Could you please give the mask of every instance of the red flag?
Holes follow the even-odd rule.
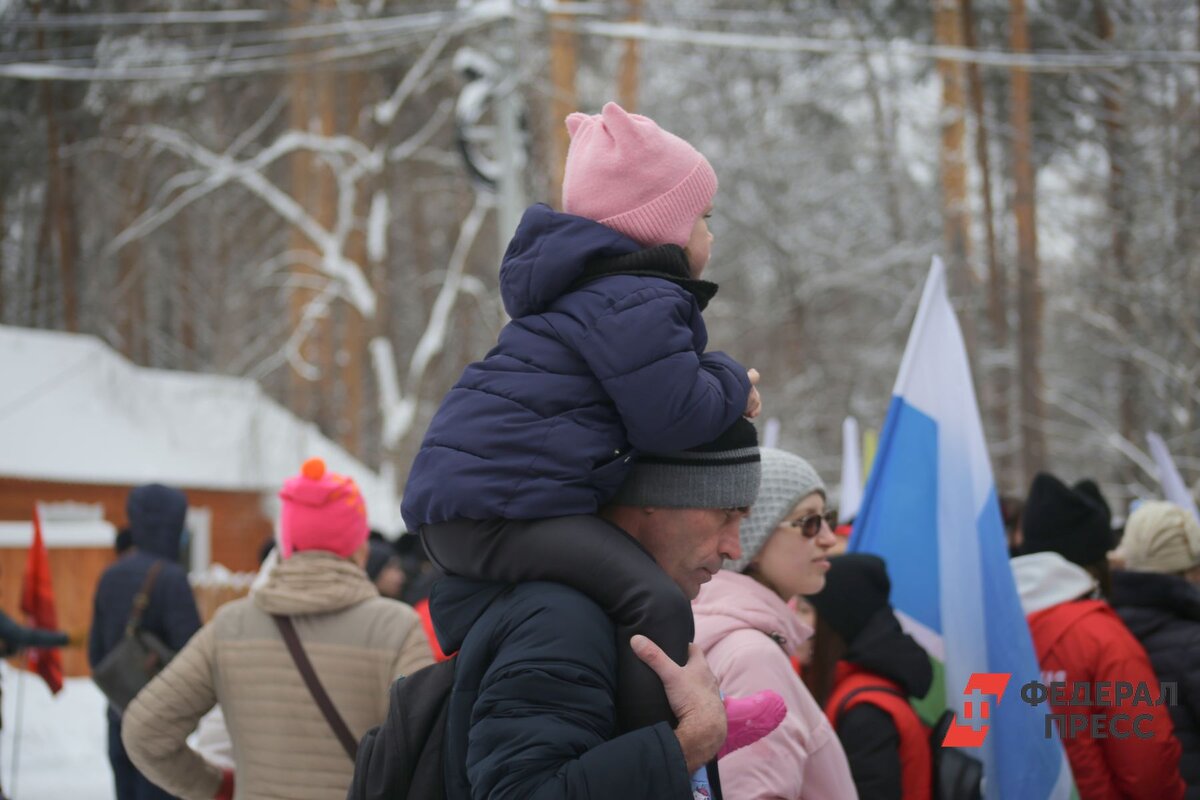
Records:
[[[48,555],[42,535],[39,511],[35,502],[33,513],[33,538],[23,576],[21,610],[27,615],[32,626],[36,628],[57,629],[57,616]],[[63,668],[60,650],[56,648],[31,648],[28,652],[28,667],[38,673],[46,682],[54,695],[63,687]]]

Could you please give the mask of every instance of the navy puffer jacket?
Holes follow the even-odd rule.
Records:
[[[1160,683],[1173,682],[1178,686],[1177,704],[1169,708],[1175,734],[1183,748],[1179,764],[1180,773],[1188,787],[1186,797],[1192,800],[1200,798],[1200,592],[1183,578],[1175,575],[1126,571],[1113,572],[1111,604],[1145,649]]]
[[[174,650],[181,649],[202,624],[186,572],[177,562],[187,508],[186,496],[179,490],[158,484],[149,484],[132,489],[127,501],[127,511],[135,551],[108,567],[102,575],[96,590],[88,651],[89,663],[93,668],[121,641],[131,613],[134,598],[140,590],[152,565],[157,561],[163,562],[152,589],[142,620],[142,628],[152,633]]]
[[[615,699],[617,667],[616,636],[613,622],[587,596],[558,583],[532,582],[509,586],[450,577],[435,584],[429,607],[443,649],[458,650],[454,684],[448,708],[445,756],[446,796],[452,800],[488,797],[494,800],[558,800],[562,798],[619,798],[623,800],[685,800],[692,797],[688,772],[680,745],[667,722],[621,734],[617,728]]]
[[[639,451],[672,453],[713,439],[744,412],[750,387],[745,368],[722,352],[705,353],[707,334],[700,310],[715,286],[690,279],[683,250],[672,245],[648,250],[602,224],[537,205],[527,210],[503,260],[500,277],[503,302],[512,319],[484,360],[469,365],[436,412],[409,475],[401,511],[409,529],[454,519],[527,519],[593,513],[614,495]]]

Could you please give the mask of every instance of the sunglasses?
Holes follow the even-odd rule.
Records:
[[[834,530],[838,524],[838,510],[829,510],[822,514],[810,514],[800,519],[787,521],[781,524],[800,530],[803,536],[808,539],[814,538],[820,534],[823,522],[829,525],[830,530]]]

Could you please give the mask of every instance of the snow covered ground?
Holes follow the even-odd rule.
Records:
[[[68,679],[62,692],[52,697],[42,678],[30,673],[21,674],[6,662],[0,661],[0,678],[3,688],[3,728],[0,732],[0,779],[11,800],[113,800],[115,794],[107,754],[107,732],[104,697],[89,678]],[[13,780],[15,736],[20,735],[15,792]],[[18,696],[24,696],[18,730]]]

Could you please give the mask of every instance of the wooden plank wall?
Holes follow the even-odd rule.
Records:
[[[111,549],[79,548],[48,548],[59,628],[79,638],[81,645],[64,648],[64,671],[68,676],[89,675],[86,654],[86,638],[92,615],[92,601],[95,585],[103,571],[115,559]],[[19,609],[22,578],[28,549],[0,548],[0,607],[17,621],[25,622]]]
[[[64,649],[64,669],[68,676],[89,675],[86,656],[86,637],[92,614],[92,599],[100,576],[115,557],[111,548],[64,548],[48,547],[60,628],[78,637],[83,644]],[[211,560],[237,572],[256,571],[259,546],[272,534],[272,523],[262,515],[260,493],[185,489],[190,505],[212,509]],[[0,520],[29,520],[34,501],[102,503],[105,519],[118,528],[126,525],[125,500],[131,487],[82,484],[65,484],[0,477]],[[28,548],[0,548],[0,608],[19,621],[23,619],[19,606],[22,577]],[[196,592],[203,619],[207,620],[220,604],[244,594],[244,590],[202,587]]]

